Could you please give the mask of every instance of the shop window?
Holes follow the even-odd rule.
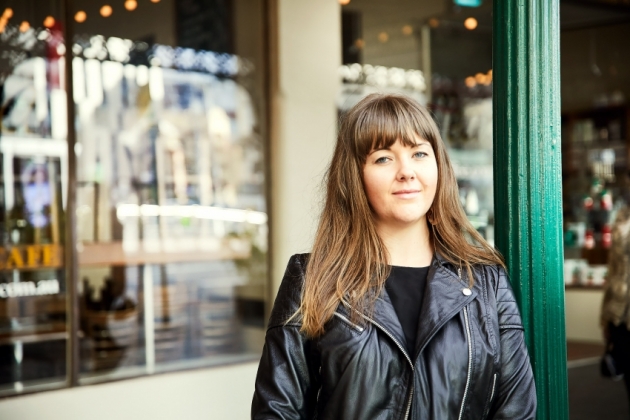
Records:
[[[73,58],[71,62],[76,141],[76,172],[68,173],[66,95],[63,73],[65,47],[58,10],[50,10],[43,18],[25,17],[46,2],[35,0],[26,3],[15,1],[11,17],[1,21],[0,41],[3,100],[1,148],[3,224],[0,275],[0,358],[13,361],[0,369],[0,394],[11,395],[54,383],[61,387],[67,384],[66,356],[69,338],[74,334],[79,343],[79,384],[85,384],[148,374],[257,359],[262,346],[267,274],[267,226],[264,79],[262,2],[216,0],[139,2],[134,0],[113,4],[84,0],[73,1]],[[76,198],[77,259],[79,330],[67,332],[64,258],[65,204],[69,193]],[[68,191],[68,179],[74,179],[76,188]],[[30,18],[28,31],[19,25]]]

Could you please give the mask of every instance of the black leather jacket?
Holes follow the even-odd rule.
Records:
[[[355,419],[431,419],[435,420],[466,419],[535,419],[536,396],[533,376],[518,309],[504,269],[493,266],[475,267],[475,284],[470,290],[467,283],[459,278],[455,268],[437,254],[430,268],[421,315],[415,354],[407,354],[404,334],[386,291],[377,300],[373,315],[361,325],[351,324],[348,309],[341,304],[327,326],[325,334],[314,340],[306,339],[299,331],[299,320],[286,322],[299,307],[304,268],[309,255],[303,254],[291,258],[274,304],[256,380],[251,419]]]

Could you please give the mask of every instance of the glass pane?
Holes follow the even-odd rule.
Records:
[[[93,2],[77,0],[75,4],[73,82],[77,116],[79,273],[82,286],[81,309],[81,383],[258,358],[263,339],[264,301],[267,273],[267,227],[264,156],[265,120],[262,49],[262,1],[235,1],[213,0],[140,2],[132,1],[99,8]]]
[[[340,72],[343,82],[338,104],[340,112],[348,109],[363,97],[374,92],[396,92],[410,96],[432,111],[448,150],[458,182],[461,201],[470,221],[490,244],[494,244],[492,136],[492,2],[470,2],[476,7],[463,7],[447,2],[410,2],[406,0],[393,0],[386,2],[342,1],[342,31],[343,63]]]
[[[0,195],[0,358],[0,396],[64,386],[66,379],[66,285],[63,268],[65,213],[67,190],[66,96],[64,84],[64,46],[59,1],[7,1],[0,10],[0,84],[1,88],[0,175],[2,179]]]

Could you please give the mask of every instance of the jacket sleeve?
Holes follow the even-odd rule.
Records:
[[[274,420],[279,419],[288,420],[313,419],[319,386],[318,372],[319,364],[313,341],[306,339],[300,332],[300,321],[293,319],[287,322],[299,307],[303,277],[304,257],[296,256],[291,258],[275,301],[265,339],[263,351],[257,374],[250,418],[254,420]]]
[[[524,331],[518,307],[511,287],[506,274],[503,268],[498,268],[498,281],[496,285],[496,300],[498,315],[500,342],[500,369],[498,373],[496,394],[490,412],[489,419],[535,419],[537,402],[533,373],[524,339]]]

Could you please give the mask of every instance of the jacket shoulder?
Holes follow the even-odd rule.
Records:
[[[496,295],[499,291],[499,289],[506,287],[506,283],[509,286],[508,276],[505,270],[502,266],[498,265],[476,265],[477,273],[482,274],[475,279],[475,281],[481,281],[485,282],[486,288],[491,291]]]
[[[482,265],[483,274],[482,278],[487,282],[487,289],[492,292],[492,296],[497,309],[499,318],[500,330],[512,328],[523,329],[520,313],[508,275],[504,268],[498,265]]]
[[[274,303],[268,325],[269,328],[285,325],[301,325],[299,316],[294,317],[301,304],[302,291],[304,283],[304,275],[306,267],[310,254],[295,254],[290,258],[277,294]]]

